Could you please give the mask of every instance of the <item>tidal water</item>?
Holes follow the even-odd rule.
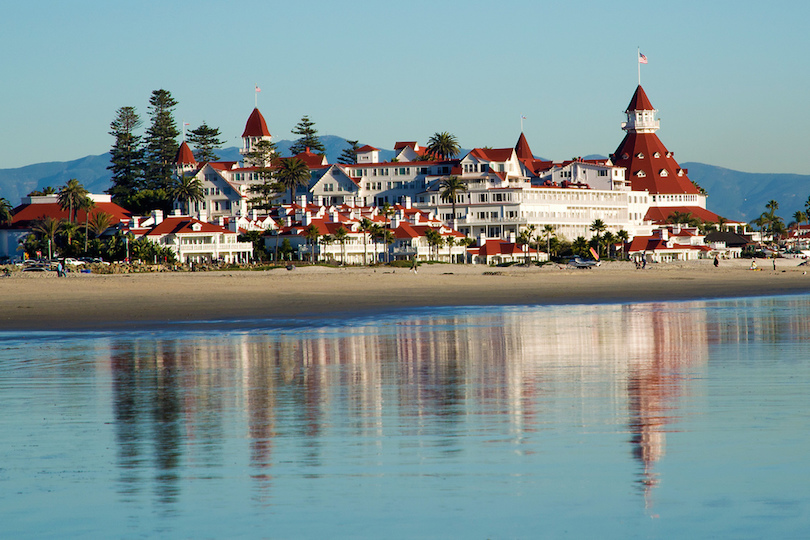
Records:
[[[351,318],[180,324],[129,332],[0,334],[0,538],[808,538],[810,532],[810,295],[699,302],[420,310]]]

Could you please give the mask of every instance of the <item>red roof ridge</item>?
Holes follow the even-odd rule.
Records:
[[[270,137],[271,135],[268,129],[264,118],[258,108],[255,107],[248,119],[242,137],[263,137],[265,136]]]

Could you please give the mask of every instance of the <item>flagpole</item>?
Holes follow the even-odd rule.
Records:
[[[522,134],[524,130],[523,121],[525,117],[522,115],[521,114],[520,121],[521,132]]]
[[[637,51],[637,55],[636,60],[637,58],[638,72],[638,83],[639,87],[641,85],[640,70],[641,61],[640,60],[640,47],[638,47]]]

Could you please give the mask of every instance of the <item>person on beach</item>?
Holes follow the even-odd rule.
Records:
[[[719,262],[718,255],[716,255],[713,263],[715,268],[719,266]]]
[[[418,262],[416,256],[414,256],[410,270],[414,273],[418,273]]]
[[[63,264],[60,260],[57,264],[57,276],[60,277],[64,277],[65,275]]]
[[[749,269],[752,270],[758,270],[758,268],[755,260],[752,260],[752,261],[751,265]]]

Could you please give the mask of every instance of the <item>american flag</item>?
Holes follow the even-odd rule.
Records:
[[[638,58],[639,63],[647,64],[648,62],[647,57],[643,54],[639,52],[639,60]]]
[[[257,84],[255,87],[255,91],[257,92],[261,92],[261,90],[259,86]]]

